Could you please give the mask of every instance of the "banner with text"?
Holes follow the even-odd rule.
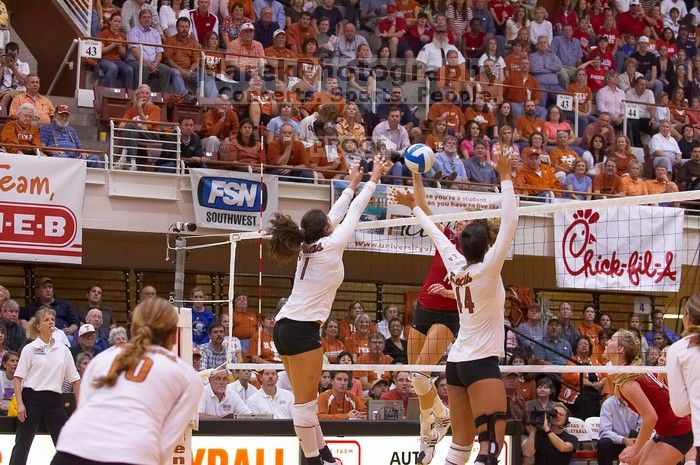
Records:
[[[421,255],[433,255],[435,251],[431,240],[419,225],[413,225],[390,228],[356,230],[355,240],[349,244],[348,250],[354,250]],[[465,191],[425,188],[427,203],[434,214],[439,214],[477,210],[499,209],[501,204],[501,193]],[[414,216],[409,208],[390,201],[387,195],[393,189],[412,189],[404,186],[378,185],[367,207],[361,217],[361,221],[372,221]],[[331,188],[331,201],[335,202],[349,184],[345,181],[333,181]],[[454,223],[447,222],[447,226],[454,227]]]
[[[202,169],[190,169],[190,174],[196,221],[200,227],[204,227],[237,231],[255,231],[268,226],[273,214],[278,208],[278,188],[276,176],[264,175],[261,182],[260,175],[222,170]],[[260,221],[262,216],[262,227]]]
[[[80,160],[7,154],[0,154],[0,191],[2,195],[0,202],[0,260],[66,263],[80,264],[82,260],[82,220],[86,173],[86,163]]]
[[[683,242],[683,210],[677,208],[633,205],[594,210],[590,209],[555,212],[555,259],[558,288],[597,289],[631,291],[659,292],[678,291],[681,280],[681,263],[676,250]]]

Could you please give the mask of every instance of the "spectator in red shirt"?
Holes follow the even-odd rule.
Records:
[[[407,24],[405,18],[397,16],[395,5],[389,5],[387,8],[387,16],[382,19],[378,24],[377,35],[389,46],[391,58],[396,58],[398,55],[399,42],[407,32]]]
[[[563,0],[554,18],[554,24],[555,30],[561,32],[564,26],[569,25],[575,28],[577,25],[577,17],[573,9],[573,0]]]
[[[411,374],[406,371],[399,371],[394,373],[393,377],[395,388],[388,391],[381,396],[380,400],[402,400],[404,407],[404,416],[408,409],[409,398],[416,397],[415,393],[411,391],[412,384],[411,379]]]
[[[594,44],[594,37],[595,37],[588,18],[584,17],[579,20],[579,26],[573,30],[573,37],[579,39],[579,40],[585,53],[590,50],[590,46]]]
[[[413,51],[414,55],[418,54],[420,50],[424,45],[432,40],[433,29],[429,23],[428,16],[425,12],[419,12],[416,23],[409,27],[405,36],[404,40],[409,48]]]
[[[198,8],[189,11],[189,18],[192,24],[191,31],[193,37],[202,45],[206,44],[205,39],[207,34],[211,31],[219,32],[219,24],[217,16],[209,12],[209,6],[212,0],[199,0],[197,4]]]
[[[584,69],[589,77],[587,83],[591,91],[595,93],[605,86],[605,77],[608,70],[602,66],[602,59],[600,54],[596,53],[591,60],[581,65],[578,69]]]
[[[475,18],[470,21],[470,29],[462,35],[462,42],[466,57],[477,58],[484,52],[484,42],[486,34],[482,30],[482,20]]]
[[[616,18],[618,29],[621,34],[630,34],[636,37],[640,37],[643,33],[644,27],[646,24],[644,13],[640,5],[640,0],[630,0],[630,4],[629,11],[619,13]]]

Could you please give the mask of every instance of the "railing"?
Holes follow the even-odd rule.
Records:
[[[148,123],[131,120],[110,120],[109,165],[110,170],[126,169],[132,171],[154,170],[159,172],[181,174],[182,172],[180,153],[181,134],[179,125],[172,123],[156,123],[173,129],[170,131],[161,129],[155,130],[133,127],[139,123],[147,127]],[[159,156],[138,155],[145,150],[148,154],[152,151],[157,151]],[[161,155],[165,153],[165,158]]]
[[[81,31],[84,36],[90,36],[91,34],[93,3],[96,0],[61,0],[57,2],[66,13],[77,28]]]
[[[86,161],[88,155],[95,155],[103,161],[102,168],[107,168],[108,156],[104,151],[86,149],[82,149],[62,147],[55,147],[43,146],[39,147],[32,145],[22,144],[0,143],[0,148],[19,149],[24,155],[37,156],[55,156],[56,153],[63,152],[76,153],[80,155],[79,158]],[[32,153],[28,155],[27,151],[31,151]]]

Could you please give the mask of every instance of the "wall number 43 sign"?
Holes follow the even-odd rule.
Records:
[[[100,41],[92,40],[80,40],[80,56],[83,58],[100,59],[102,56],[102,44]]]

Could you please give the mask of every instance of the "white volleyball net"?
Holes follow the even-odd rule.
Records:
[[[540,321],[542,335],[546,332],[546,322],[567,302],[572,309],[571,322],[573,326],[584,324],[584,307],[590,302],[596,309],[594,324],[601,327],[627,328],[630,315],[635,314],[640,318],[640,330],[643,335],[652,329],[652,311],[661,309],[665,313],[664,325],[676,333],[683,331],[679,317],[686,297],[699,291],[700,191],[578,201],[544,198],[541,203],[520,199],[518,228],[502,273],[507,292],[505,308],[506,320],[515,330],[528,319],[528,304],[538,304],[543,312]],[[338,291],[331,313],[339,327],[338,336],[326,335],[331,340],[330,363],[344,350],[351,353],[353,361],[368,353],[368,334],[379,331],[391,336],[381,321],[389,307],[394,307],[406,339],[422,283],[429,269],[435,250],[429,238],[407,208],[391,202],[389,192],[402,187],[380,185],[370,201],[344,258],[346,280]],[[220,306],[220,315],[232,322],[227,328],[229,342],[237,337],[234,295],[248,294],[247,312],[257,314],[259,324],[250,340],[239,352],[231,345],[225,361],[233,370],[245,367],[259,369],[261,365],[247,365],[252,360],[270,362],[267,366],[282,369],[264,321],[265,315],[273,315],[279,299],[290,295],[295,263],[280,264],[267,253],[264,243],[265,231],[219,235],[186,236],[186,249],[190,251],[211,247],[229,247],[230,272],[219,299],[209,299],[206,303]],[[495,225],[501,214],[499,193],[436,189],[426,189],[426,197],[434,214],[433,221],[452,228],[459,220],[488,220]],[[357,303],[370,320],[370,329],[356,336],[355,314],[349,309]],[[394,371],[401,367],[393,363],[368,366],[364,364],[342,368],[357,371]],[[331,185],[331,203],[346,185],[342,180]],[[503,347],[508,354],[519,345],[533,346],[517,334],[514,347]],[[411,368],[439,372],[443,369],[440,365]],[[586,333],[595,345],[597,335],[587,329]]]

